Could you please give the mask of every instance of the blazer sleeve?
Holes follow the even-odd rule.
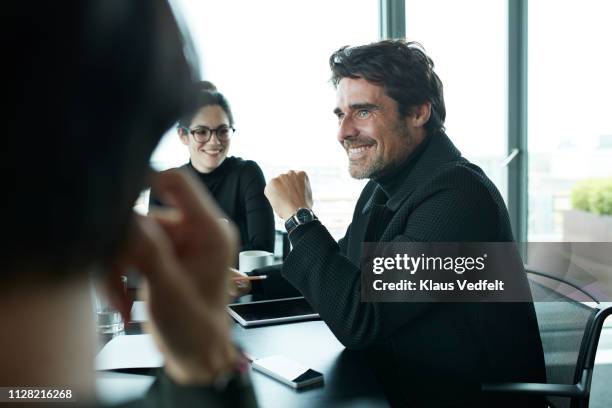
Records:
[[[298,289],[285,279],[281,273],[283,266],[279,265],[269,267],[261,268],[246,274],[249,275],[267,275],[267,279],[259,281],[252,282],[252,288],[251,293],[266,299],[283,298],[287,297],[302,296]],[[310,224],[299,226],[289,235],[292,242],[296,242],[312,228],[316,228],[321,224],[317,221]],[[346,253],[346,238],[350,230],[350,225],[347,235],[339,240],[338,244],[341,253]]]
[[[378,303],[361,301],[361,270],[345,257],[340,248],[323,225],[319,224],[309,229],[294,245],[283,266],[282,275],[304,295],[342,344],[348,348],[361,349],[387,338],[399,328],[421,317],[434,307],[436,303]],[[403,232],[394,238],[393,242],[445,242],[478,241],[485,242],[491,238],[490,231],[496,229],[497,222],[496,207],[490,196],[482,189],[474,194],[468,189],[446,189],[426,196],[415,208],[408,210],[409,214],[403,221]]]
[[[241,251],[250,250],[262,250],[273,252],[275,240],[274,213],[271,206],[264,194],[266,184],[264,176],[259,166],[254,161],[247,161],[241,177],[241,196],[245,213],[248,236],[248,240],[241,246]]]

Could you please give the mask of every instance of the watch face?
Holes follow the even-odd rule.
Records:
[[[296,218],[298,219],[299,223],[304,223],[313,219],[310,211],[306,209],[299,209],[296,214]]]

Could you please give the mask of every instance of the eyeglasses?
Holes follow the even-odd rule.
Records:
[[[216,133],[217,138],[220,143],[228,142],[235,130],[232,126],[222,125],[217,128],[213,129],[205,126],[200,126],[194,129],[191,129],[187,127],[180,127],[192,135],[195,140],[199,143],[205,143],[209,141],[214,133]]]

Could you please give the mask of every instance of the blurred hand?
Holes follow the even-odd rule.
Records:
[[[268,199],[275,213],[284,220],[296,213],[299,208],[312,208],[312,193],[308,177],[306,173],[302,171],[289,171],[288,173],[282,174],[271,180],[266,186],[264,193]]]
[[[180,171],[173,170],[157,174],[152,181],[155,189],[175,210],[171,212],[162,212],[145,217],[137,216],[124,255],[119,259],[117,269],[134,267],[145,276],[151,331],[154,338],[165,359],[165,371],[178,384],[209,384],[221,375],[231,371],[237,359],[237,353],[230,341],[229,320],[226,312],[228,275],[227,271],[236,255],[236,233],[231,225],[220,225],[220,212],[203,188],[193,177]]]
[[[235,298],[249,294],[251,292],[252,288],[251,282],[248,280],[241,280],[240,278],[248,277],[247,275],[233,268],[229,268],[229,272],[230,278],[229,282],[228,291],[230,297]]]

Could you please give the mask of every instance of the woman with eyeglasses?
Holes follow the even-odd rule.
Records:
[[[180,118],[177,128],[181,142],[189,148],[190,162],[181,167],[193,172],[204,183],[226,215],[234,222],[239,230],[241,242],[240,251],[257,250],[274,251],[275,234],[273,210],[264,194],[266,182],[260,167],[253,161],[231,156],[228,153],[234,131],[234,119],[228,102],[212,83],[205,81],[197,83],[196,109]],[[152,190],[148,207],[164,205]]]

